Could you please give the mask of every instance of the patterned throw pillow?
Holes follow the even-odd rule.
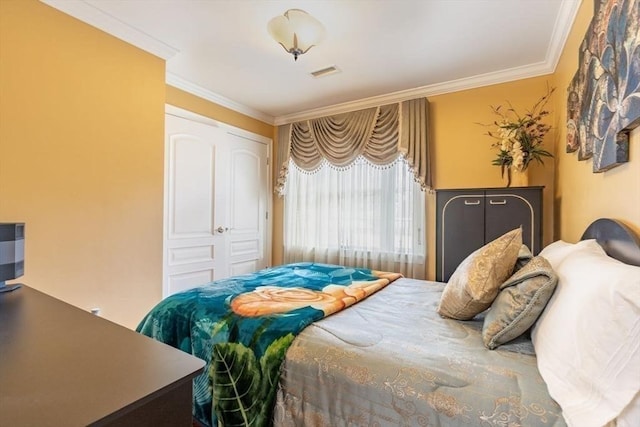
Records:
[[[460,320],[469,320],[489,307],[497,295],[501,284],[512,274],[522,243],[522,230],[518,228],[507,233],[470,254],[458,267],[452,275],[443,292],[438,309],[440,315]]]
[[[533,255],[527,246],[523,244],[520,249],[518,255],[515,265],[513,273],[517,272],[525,266],[533,257]]]
[[[557,285],[558,279],[550,264],[544,257],[536,256],[512,276],[500,287],[500,291],[485,318],[482,333],[484,345],[489,349],[493,349],[520,336],[530,328],[539,317],[553,293]]]

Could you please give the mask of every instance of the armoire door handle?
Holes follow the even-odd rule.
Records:
[[[466,200],[465,199],[464,204],[470,206],[474,205],[478,205],[480,204],[480,200],[472,201],[474,202]]]
[[[507,201],[503,199],[504,200],[491,200],[490,198],[489,203],[492,205],[506,205],[507,203]]]

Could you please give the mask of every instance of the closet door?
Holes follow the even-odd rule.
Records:
[[[265,246],[267,231],[267,197],[269,192],[265,190],[265,183],[269,182],[268,160],[268,147],[264,144],[260,144],[228,133],[227,138],[229,145],[229,168],[227,212],[227,218],[228,230],[225,230],[228,247],[227,267],[229,276],[234,276],[254,272],[267,265]]]
[[[471,253],[484,244],[485,232],[485,207],[484,190],[459,191],[449,190],[436,192],[437,207],[436,266],[436,280],[446,282],[461,262]]]
[[[226,151],[222,143],[224,137],[222,129],[166,114],[165,204],[164,227],[164,257],[163,292],[165,296],[226,276],[224,225],[227,221],[227,214],[224,208],[227,197],[223,187],[217,188],[216,183],[226,182],[228,160]],[[217,231],[218,226],[222,226],[221,232]]]
[[[269,181],[268,162],[268,145],[234,133],[226,126],[218,126],[167,114],[166,119],[164,248],[163,297],[168,295],[233,275],[248,273],[268,266],[270,252],[268,209]]]

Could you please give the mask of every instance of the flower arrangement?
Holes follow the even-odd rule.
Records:
[[[501,167],[501,174],[504,178],[506,170],[510,182],[511,171],[525,172],[532,160],[544,164],[543,157],[554,157],[551,153],[543,149],[542,145],[545,136],[552,127],[541,120],[550,113],[545,108],[555,88],[550,88],[545,95],[538,100],[531,109],[520,115],[513,107],[510,102],[507,102],[508,108],[490,106],[492,110],[499,118],[491,124],[486,126],[495,126],[498,130],[486,132],[487,135],[497,140],[491,147],[498,150],[497,157],[492,161],[493,165]]]

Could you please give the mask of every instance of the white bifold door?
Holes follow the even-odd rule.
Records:
[[[165,190],[163,295],[165,296],[219,279],[256,271],[268,266],[270,255],[270,241],[268,210],[270,192],[268,162],[270,140],[241,130],[222,125],[192,120],[167,113],[165,125]]]

